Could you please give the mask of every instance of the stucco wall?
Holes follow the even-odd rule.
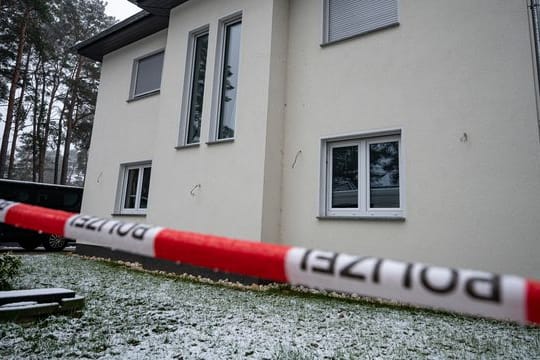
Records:
[[[540,155],[529,27],[526,2],[497,0],[460,1],[400,0],[400,26],[321,48],[322,1],[296,0],[290,2],[290,9],[282,205],[282,230],[284,243],[453,266],[468,267],[540,277]],[[320,152],[320,137],[388,128],[402,128],[406,207],[406,221],[318,220]],[[298,153],[296,164],[291,166]]]
[[[148,221],[181,229],[257,240],[261,240],[263,211],[263,181],[265,166],[265,157],[272,50],[273,1],[248,1],[244,0],[216,1],[199,0],[186,3],[171,11],[163,78],[159,124],[154,150],[154,157]],[[242,23],[235,138],[234,142],[207,145],[212,103],[212,94],[215,79],[216,39],[219,20],[238,11],[243,11]],[[178,137],[185,72],[185,66],[189,32],[208,24],[210,28],[200,146],[175,150]],[[279,220],[279,208],[274,217]],[[274,166],[279,170],[280,164]]]
[[[101,77],[90,149],[82,208],[82,212],[98,216],[110,217],[114,211],[121,164],[142,161],[152,160],[160,103],[160,94],[134,101],[128,103],[131,80],[133,60],[148,53],[164,48],[168,32],[164,30],[120,49],[105,56],[102,64]],[[144,222],[144,218],[137,217],[135,221]]]
[[[224,1],[192,0],[172,10],[168,29],[105,56],[82,212],[108,217],[114,209],[120,163],[153,160],[148,215],[136,220],[187,230],[377,256],[540,277],[537,259],[540,249],[540,151],[529,24],[525,0],[508,1],[500,0],[457,1],[400,0],[400,26],[321,48],[322,30],[322,0]],[[320,141],[322,137],[401,127],[404,169],[405,221],[319,220]],[[212,104],[218,20],[240,10],[243,15],[235,142],[207,145]],[[189,32],[206,24],[210,29],[200,146],[177,149]],[[166,46],[161,94],[127,104],[133,58]]]
[[[288,31],[288,18],[289,0],[279,0],[274,2],[271,47],[270,77],[268,105],[268,118],[266,126],[265,160],[263,194],[262,225],[261,240],[266,242],[277,243],[281,242],[281,206],[282,164],[284,132],[284,124],[286,93],[286,78]]]

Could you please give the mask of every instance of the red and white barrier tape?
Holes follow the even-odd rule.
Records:
[[[529,324],[540,324],[540,282],[509,275],[498,275],[485,272],[438,267],[365,256],[358,256],[272,244],[254,242],[173,230],[165,228],[88,216],[6,201],[0,199],[0,222],[24,228],[64,236],[85,243],[109,247],[131,253],[178,262],[269,280],[314,288],[381,298],[409,304],[455,312]]]

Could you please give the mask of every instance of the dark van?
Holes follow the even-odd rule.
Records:
[[[59,185],[10,180],[0,180],[0,199],[18,202],[77,213],[80,212],[83,191],[82,187]],[[25,249],[32,250],[42,244],[46,250],[53,251],[60,251],[67,245],[68,239],[56,235],[42,234],[33,231],[20,229],[0,222],[0,242],[17,242]]]

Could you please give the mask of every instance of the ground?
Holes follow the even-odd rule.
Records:
[[[22,274],[12,283],[18,288],[65,287],[86,297],[86,307],[81,317],[53,316],[26,324],[0,323],[0,358],[21,359],[63,358],[142,359],[309,359],[332,358],[338,359],[413,358],[442,359],[503,358],[540,358],[540,328],[393,306],[351,299],[339,299],[281,289],[262,291],[240,290],[224,286],[193,282],[181,278],[138,271],[125,266],[82,258],[64,253],[20,255],[23,262]]]

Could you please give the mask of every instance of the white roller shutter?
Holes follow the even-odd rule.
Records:
[[[327,42],[331,42],[393,25],[398,23],[398,0],[327,0]]]

